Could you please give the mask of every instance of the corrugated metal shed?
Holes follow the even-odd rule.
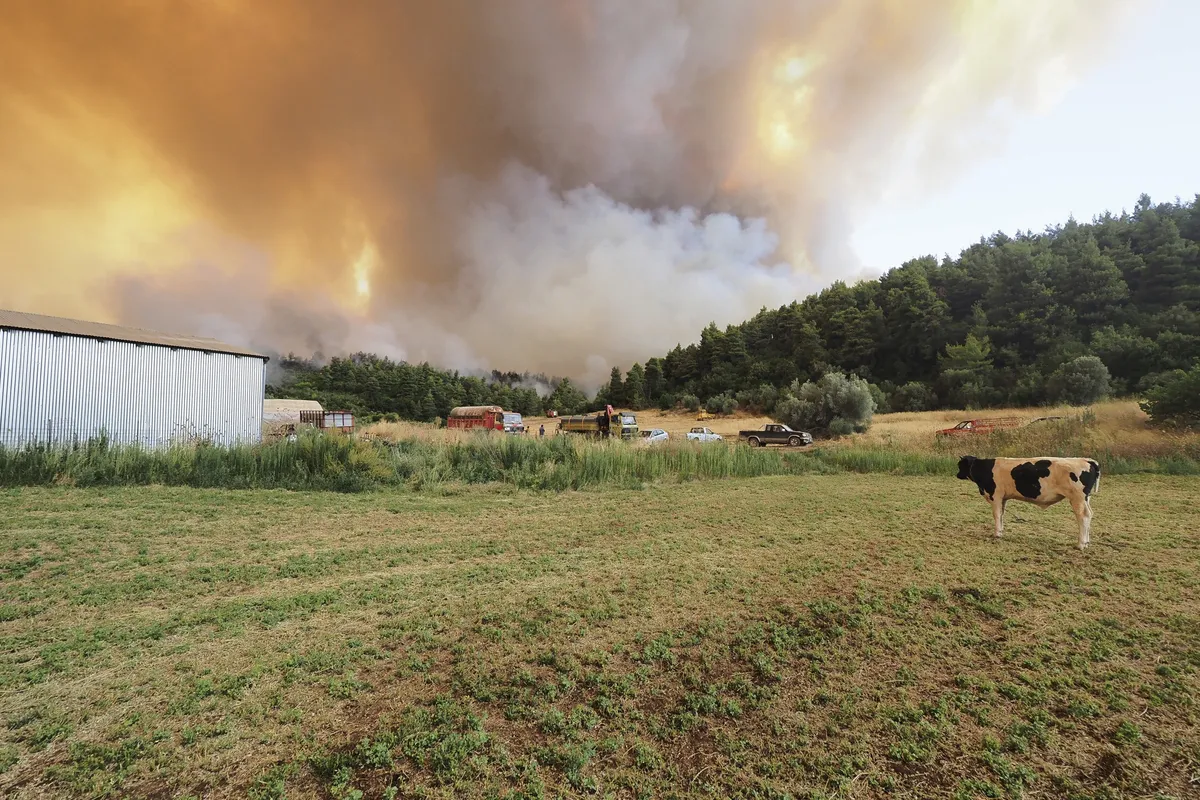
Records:
[[[69,335],[99,340],[118,341],[140,344],[150,344],[173,348],[258,357],[266,361],[268,356],[251,350],[226,344],[213,339],[164,333],[135,328],[34,314],[0,309],[0,328]]]
[[[154,446],[201,438],[224,444],[261,441],[266,356],[213,340],[0,310],[0,444],[14,448],[30,444],[82,442],[106,433],[110,441]]]

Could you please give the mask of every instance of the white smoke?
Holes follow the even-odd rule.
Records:
[[[593,387],[607,380],[611,365],[625,366],[693,339],[709,321],[723,325],[744,320],[764,306],[778,306],[819,287],[814,279],[796,274],[789,265],[772,260],[779,242],[762,219],[744,221],[723,212],[704,215],[691,208],[642,210],[617,202],[593,185],[556,193],[546,178],[524,167],[509,166],[494,187],[462,182],[452,188],[449,201],[463,205],[461,235],[456,243],[462,266],[458,279],[457,301],[469,297],[470,308],[454,331],[476,345],[476,353],[484,362],[523,369],[535,366],[556,374],[574,375]]]

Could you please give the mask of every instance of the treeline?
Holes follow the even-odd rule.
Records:
[[[632,406],[707,405],[711,411],[727,411],[736,407],[771,412],[781,389],[835,371],[858,375],[873,384],[880,410],[917,410],[1039,404],[1062,401],[1089,402],[1093,395],[1143,393],[1193,366],[1200,357],[1200,201],[1155,205],[1143,194],[1132,213],[1106,214],[1085,225],[1073,220],[1040,233],[997,234],[968,248],[956,259],[913,259],[876,280],[851,286],[838,282],[820,293],[723,329],[710,324],[695,343],[630,367],[624,376],[616,369],[601,398]]]
[[[871,384],[879,412],[1091,401],[1100,395],[1144,394],[1192,367],[1200,357],[1200,201],[1155,204],[1144,194],[1131,213],[1106,214],[1086,224],[1073,221],[1038,233],[996,234],[969,247],[957,259],[925,257],[907,262],[878,279],[850,286],[839,282],[823,291],[722,330],[710,324],[695,343],[613,373],[596,397],[587,397],[572,381],[539,375],[495,372],[486,377],[466,376],[424,364],[412,365],[362,353],[318,365],[293,356],[282,360],[283,380],[268,387],[268,395],[320,400],[326,408],[343,408],[365,416],[393,415],[414,420],[443,419],[454,405],[495,404],[530,415],[550,408],[568,414],[601,406],[706,408],[717,413],[743,409],[771,414],[782,393],[832,371],[861,377]]]
[[[285,356],[277,366],[277,378],[266,386],[266,396],[317,400],[328,410],[349,410],[364,419],[389,418],[428,421],[446,418],[452,407],[466,405],[495,405],[527,415],[540,414],[544,408],[543,396],[557,384],[545,375],[494,371],[487,377],[469,376],[436,368],[426,363],[414,365],[366,353],[357,353],[347,357],[334,358],[324,365],[292,355]]]

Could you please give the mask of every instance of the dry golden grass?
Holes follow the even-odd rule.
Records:
[[[432,423],[401,421],[399,422],[377,422],[363,427],[361,432],[373,437],[394,443],[404,440],[414,439],[435,443],[445,443],[467,441],[472,434],[470,432],[439,427]]]
[[[1097,427],[1110,431],[1148,431],[1146,416],[1134,401],[1110,401],[1085,408],[1066,406],[1038,408],[1006,408],[969,411],[955,409],[926,412],[908,412],[876,415],[871,429],[866,438],[881,439],[885,437],[918,439],[924,441],[931,439],[936,431],[951,427],[964,420],[1009,417],[1015,417],[1027,420],[1045,416],[1079,417],[1090,409],[1094,414]]]
[[[1149,463],[1174,458],[1200,460],[1200,433],[1169,432],[1153,428],[1135,401],[1109,401],[1089,407],[1012,408],[977,411],[945,410],[932,412],[876,414],[869,432],[833,442],[822,442],[820,447],[861,448],[937,456],[969,453],[981,456],[1010,456],[1070,454],[1124,460],[1134,469],[1133,462]],[[705,426],[725,437],[727,446],[736,446],[738,431],[758,428],[772,419],[740,412],[699,421],[696,412],[643,410],[636,412],[640,430],[665,429],[673,441],[682,442],[691,428]],[[967,436],[939,441],[935,433],[970,418],[1015,417],[1029,421],[1042,416],[1064,416],[1068,423],[1044,423],[1008,430],[996,436]],[[373,436],[395,442],[408,438],[434,443],[468,441],[476,434],[440,429],[431,424],[403,423],[378,423],[365,429]],[[557,435],[558,419],[526,416],[527,437],[536,437],[539,426],[544,424],[548,438]]]
[[[943,411],[878,415],[867,433],[855,437],[846,444],[853,446],[880,446],[914,452],[931,453],[952,451],[980,455],[1051,455],[1065,446],[1078,448],[1080,455],[1105,455],[1128,459],[1158,459],[1181,455],[1192,458],[1200,457],[1200,434],[1162,431],[1151,426],[1145,414],[1134,401],[1109,401],[1085,408],[1070,407],[993,409],[982,411]],[[1028,420],[1044,416],[1063,416],[1069,421],[1064,424],[1039,424],[1005,431],[996,436],[962,436],[939,443],[935,435],[938,430],[951,427],[963,420],[1002,417],[1016,417]]]

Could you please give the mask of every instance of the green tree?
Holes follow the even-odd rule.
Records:
[[[1095,356],[1081,356],[1070,361],[1060,367],[1051,377],[1047,384],[1048,394],[1055,400],[1076,405],[1087,405],[1095,402],[1108,395],[1110,388],[1110,374],[1102,360]]]
[[[525,416],[533,416],[541,413],[543,402],[535,390],[530,388],[521,387],[513,390],[512,395],[512,410]]]
[[[773,411],[778,400],[779,392],[772,384],[762,384],[755,389],[744,390],[736,394],[735,399],[739,408],[761,414],[768,414]]]
[[[773,418],[794,428],[817,434],[840,436],[856,431],[864,431],[869,428],[875,409],[875,403],[868,383],[860,377],[830,371],[814,382],[794,382],[780,397],[772,414]]]
[[[1069,305],[1062,305],[1057,301],[1053,278],[1062,271],[1058,256],[1053,255],[1045,245],[1033,240],[1006,242],[997,254],[998,273],[985,299],[992,342],[999,348],[1011,350],[1016,360],[1032,360],[1047,349],[1069,338],[1076,338],[1074,314]]]
[[[625,403],[635,410],[639,410],[645,407],[646,402],[645,389],[645,371],[640,364],[634,363],[627,373],[624,386]]]
[[[993,364],[990,342],[986,339],[980,339],[969,333],[962,345],[947,345],[945,354],[940,357],[940,380],[951,402],[963,408],[970,408],[986,401],[989,395],[993,377]]]
[[[936,407],[937,399],[932,390],[925,384],[913,381],[905,384],[892,393],[890,400],[891,409],[895,412],[919,412],[931,410]]]
[[[650,358],[646,364],[644,378],[644,395],[647,402],[651,404],[656,403],[665,390],[662,363],[661,358]]]
[[[949,319],[948,306],[937,295],[928,281],[928,269],[936,269],[936,260],[927,258],[908,262],[896,270],[891,271],[880,280],[880,306],[887,335],[879,344],[877,376],[899,382],[931,374],[936,367],[938,354],[945,345],[944,336]]]
[[[734,397],[726,392],[709,398],[705,405],[705,410],[712,414],[729,414],[734,412],[737,408],[737,403]]]
[[[624,382],[623,384],[620,368],[614,366],[611,371],[610,376],[610,380],[603,395],[603,399],[614,406],[626,405]],[[598,395],[598,400],[601,399]]]
[[[1138,204],[1130,237],[1143,260],[1144,266],[1136,277],[1135,300],[1142,309],[1148,311],[1160,310],[1181,302],[1193,310],[1200,309],[1200,245],[1181,236],[1178,227],[1169,210],[1151,207],[1149,197],[1143,195]]]
[[[1160,370],[1163,358],[1160,348],[1153,339],[1141,335],[1131,326],[1127,325],[1118,330],[1109,325],[1094,332],[1091,342],[1091,349],[1101,358],[1113,377],[1126,387],[1134,387],[1143,376]]]
[[[561,414],[574,414],[583,412],[588,402],[588,397],[567,378],[563,378],[545,402],[548,409],[556,410]]]
[[[1158,425],[1174,427],[1200,428],[1200,361],[1189,371],[1177,370],[1149,391],[1139,405],[1149,416],[1152,422]]]
[[[431,391],[427,391],[422,399],[420,409],[421,421],[430,422],[434,420],[438,415],[436,406],[433,395]]]
[[[1128,300],[1129,291],[1122,273],[1112,257],[1102,252],[1093,233],[1083,226],[1071,220],[1051,245],[1057,257],[1051,277],[1056,303],[1073,308],[1078,320],[1086,326],[1099,326],[1111,323],[1121,312]]]

